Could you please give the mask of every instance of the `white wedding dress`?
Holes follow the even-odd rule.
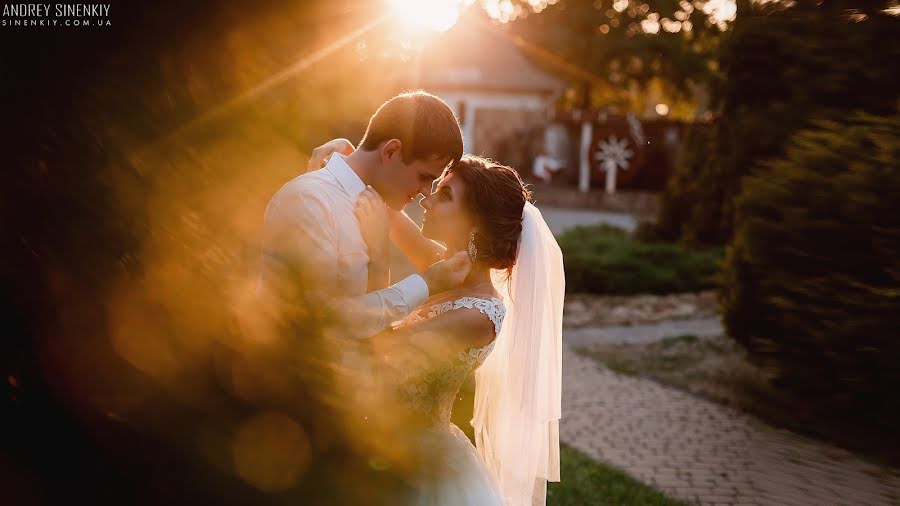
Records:
[[[406,365],[397,379],[397,394],[402,404],[416,415],[423,423],[414,435],[416,447],[422,462],[412,478],[412,492],[406,504],[420,506],[502,506],[503,502],[497,483],[479,453],[462,430],[450,422],[451,411],[457,394],[465,379],[483,363],[494,347],[496,339],[489,344],[458,351],[455,356],[437,361],[428,361]],[[396,328],[430,319],[447,312],[464,308],[477,310],[491,320],[494,326],[495,336],[499,334],[505,311],[503,304],[498,298],[461,297],[453,300],[420,308],[396,324]]]
[[[399,504],[419,506],[544,506],[548,482],[560,481],[558,425],[561,415],[562,353],[562,312],[565,280],[560,248],[537,208],[527,202],[523,211],[523,225],[516,261],[510,272],[491,271],[492,285],[501,298],[464,296],[420,307],[394,326],[398,331],[408,326],[408,339],[387,340],[392,347],[385,353],[378,351],[377,383],[362,385],[361,392],[388,403],[369,404],[374,407],[389,405],[399,409],[382,410],[380,420],[400,420],[393,430],[371,438],[384,451],[391,452],[412,490]],[[441,328],[433,318],[464,309],[476,317],[484,316],[493,323],[494,339],[486,346],[465,348],[452,328]],[[474,373],[476,384],[472,423],[477,447],[449,420],[454,401],[467,375]],[[387,397],[371,394],[386,387]]]

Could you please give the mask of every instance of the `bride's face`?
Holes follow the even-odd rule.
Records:
[[[452,173],[442,178],[435,190],[419,203],[424,208],[423,227],[422,232],[425,237],[446,243],[451,249],[459,249],[464,247],[473,224],[463,200],[465,189],[463,181]]]

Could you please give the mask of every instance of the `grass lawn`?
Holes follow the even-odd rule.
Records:
[[[632,478],[623,472],[605,464],[599,463],[577,450],[567,445],[561,445],[561,482],[548,484],[547,506],[624,505],[686,505],[687,503],[673,499],[654,489]]]

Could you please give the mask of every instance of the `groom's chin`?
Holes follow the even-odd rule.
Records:
[[[402,211],[407,205],[414,201],[408,200],[401,200],[403,201],[389,202],[387,201],[385,202],[389,208],[395,211]]]

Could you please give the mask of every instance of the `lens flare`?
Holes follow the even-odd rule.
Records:
[[[459,17],[461,4],[459,0],[391,0],[391,4],[396,15],[401,23],[409,29],[417,31],[446,31],[456,24]]]

